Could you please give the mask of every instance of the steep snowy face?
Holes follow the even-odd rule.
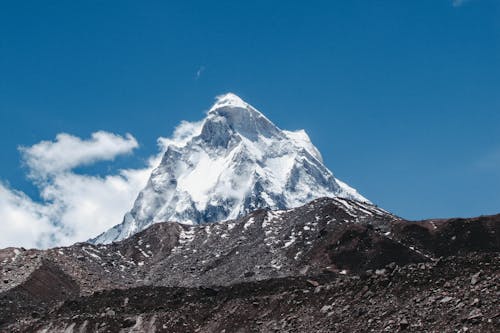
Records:
[[[139,195],[131,211],[125,215],[123,222],[94,239],[94,243],[106,243],[126,238],[156,222],[173,221],[191,224],[207,223],[240,217],[259,208],[282,209],[294,208],[320,197],[339,197],[363,201],[368,201],[349,186],[335,178],[323,164],[321,155],[303,130],[293,132],[281,130],[261,113],[234,94],[227,94],[219,97],[202,122],[188,125],[189,130],[180,140],[171,140],[159,166],[153,171],[147,185]]]

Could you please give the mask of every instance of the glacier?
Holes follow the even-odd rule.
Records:
[[[189,224],[200,224],[238,218],[260,208],[279,210],[294,208],[320,197],[339,197],[370,203],[354,189],[336,178],[324,164],[320,153],[304,130],[292,131],[281,130],[262,113],[233,93],[217,96],[215,104],[211,107],[202,121],[194,123],[184,123],[182,135],[175,135],[173,139],[166,140],[166,150],[160,163],[153,171],[145,187],[139,194],[131,210],[125,214],[123,221],[90,241],[94,243],[108,243],[126,238],[157,222],[172,221]]]

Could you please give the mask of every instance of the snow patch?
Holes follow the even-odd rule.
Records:
[[[293,244],[296,240],[296,238],[294,234],[293,233],[290,237],[290,239],[284,244],[283,248],[287,248]]]
[[[192,241],[193,241],[195,232],[194,228],[190,228],[186,230],[184,229],[182,229],[182,230],[179,237],[179,243],[182,245],[189,243]]]
[[[102,258],[96,254],[89,251],[90,248],[82,248],[83,253],[84,252],[90,256],[96,259],[101,260],[102,260]]]
[[[245,223],[244,225],[244,229],[247,230],[255,221],[254,217],[250,217]]]

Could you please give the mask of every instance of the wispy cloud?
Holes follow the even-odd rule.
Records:
[[[69,170],[78,166],[91,164],[97,161],[108,160],[113,160],[116,156],[129,153],[134,149],[138,147],[138,143],[132,135],[128,134],[124,137],[103,131],[99,131],[92,134],[90,139],[84,140],[66,133],[57,134],[55,141],[43,141],[30,147],[20,147],[19,149],[22,154],[24,162],[26,163],[30,170],[32,177],[43,177],[43,178]]]
[[[205,66],[201,66],[197,71],[195,76],[195,80],[198,80],[201,76],[205,70]]]

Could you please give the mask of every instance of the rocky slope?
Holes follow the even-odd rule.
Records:
[[[147,185],[138,196],[131,211],[127,213],[121,223],[90,241],[96,244],[108,243],[126,238],[146,228],[155,222],[172,221],[193,224],[208,223],[241,217],[259,208],[268,208],[273,210],[294,208],[320,197],[341,197],[366,202],[367,200],[346,184],[335,178],[332,173],[323,163],[321,155],[303,130],[291,132],[280,129],[256,109],[232,93],[221,96],[208,112],[206,118],[197,123],[183,123],[166,145],[166,151],[159,165],[152,173]]]
[[[328,332],[333,331],[390,331],[406,329],[413,331],[458,331],[464,327],[478,331],[495,331],[498,327],[500,215],[475,218],[408,222],[367,203],[338,198],[323,198],[294,209],[280,211],[258,210],[242,218],[213,224],[194,226],[160,222],[125,240],[107,245],[80,244],[43,251],[12,248],[0,250],[0,331],[51,331],[104,332],[125,331],[207,332],[296,331]]]
[[[52,312],[35,315],[36,319],[23,320],[9,327],[8,331],[46,332],[286,332],[498,332],[500,328],[499,295],[500,276],[499,271],[500,256],[496,253],[468,255],[464,257],[447,257],[435,262],[399,266],[392,264],[375,271],[369,270],[360,275],[339,275],[331,273],[306,277],[284,278],[242,283],[226,287],[206,288],[195,288],[141,287],[125,290],[113,290],[96,293],[88,297],[80,297],[66,302]]]

